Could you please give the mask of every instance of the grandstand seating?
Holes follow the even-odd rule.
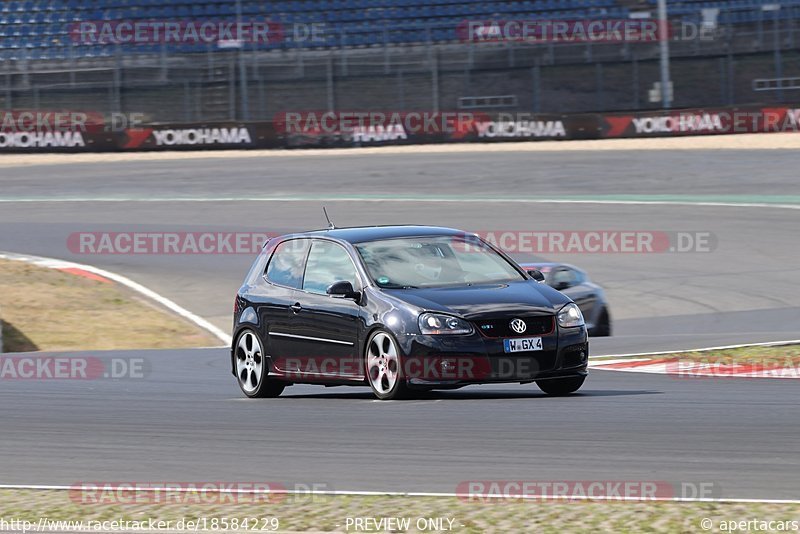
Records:
[[[265,49],[356,47],[454,41],[459,39],[457,28],[464,20],[545,18],[567,20],[599,18],[628,19],[630,2],[624,4],[616,0],[519,0],[513,1],[457,0],[297,0],[267,1],[241,0],[242,17],[249,21],[271,20],[289,27],[294,24],[324,23],[323,40],[293,40],[291,33],[277,42],[246,45]],[[25,58],[33,60],[59,60],[71,58],[107,57],[121,53],[204,52],[210,44],[169,44],[103,45],[76,41],[68,32],[79,21],[126,20],[232,20],[236,15],[236,0],[3,0],[0,4],[0,61]],[[777,14],[781,19],[800,17],[800,0],[746,0],[716,1],[682,0],[669,2],[670,15],[695,19],[703,8],[721,7],[720,22],[728,24],[749,23],[772,19],[773,15],[762,11],[762,4],[778,3],[791,9],[781,9]],[[645,0],[641,5],[655,4],[657,0]]]
[[[688,19],[697,19],[702,9],[717,8],[719,12],[718,23],[723,24],[736,24],[757,23],[763,21],[772,21],[775,16],[772,12],[766,12],[761,8],[766,5],[778,4],[782,8],[775,13],[779,20],[794,19],[800,18],[800,0],[719,0],[715,1],[695,0],[668,1],[669,11],[671,16]],[[654,10],[658,0],[647,0]]]

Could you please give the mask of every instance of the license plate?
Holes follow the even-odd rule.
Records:
[[[542,341],[542,337],[533,337],[531,338],[525,338],[505,339],[503,340],[505,353],[521,352],[528,351],[539,351],[543,350]]]

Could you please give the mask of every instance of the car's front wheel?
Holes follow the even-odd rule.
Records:
[[[611,336],[611,325],[610,316],[607,309],[603,308],[598,319],[597,324],[594,329],[590,334],[590,337],[606,337]]]
[[[379,329],[369,337],[365,351],[365,367],[367,380],[375,396],[381,400],[399,399],[405,397],[408,390],[401,373],[402,365],[400,350],[395,340],[389,333]]]
[[[240,333],[235,346],[235,360],[237,380],[241,389],[246,396],[253,398],[264,398],[277,397],[284,391],[285,383],[274,380],[268,379],[268,367],[258,335],[250,329],[246,329]]]
[[[583,384],[586,378],[585,376],[580,376],[578,377],[574,377],[553,379],[541,380],[536,382],[537,385],[541,390],[549,395],[556,396],[561,396],[568,395],[577,391]]]

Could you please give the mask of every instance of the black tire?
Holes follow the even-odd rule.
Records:
[[[372,333],[364,347],[364,362],[365,378],[376,398],[380,400],[397,400],[409,398],[411,394],[402,372],[403,358],[402,353],[393,335],[387,331],[380,329]],[[380,369],[376,368],[370,369],[370,353],[378,356],[382,353],[390,352],[385,350],[387,341],[391,343],[396,355],[396,363],[394,367],[396,378],[393,384],[383,387],[384,383],[380,379],[382,375]],[[376,344],[381,342],[381,348]]]
[[[281,381],[268,378],[268,366],[261,339],[255,331],[250,329],[244,329],[238,336],[234,345],[234,365],[238,384],[243,393],[250,398],[274,398],[279,396],[286,387],[286,383]]]
[[[280,396],[286,387],[286,383],[278,380],[266,378],[263,382],[257,394],[250,396],[252,398],[276,398]]]
[[[603,307],[603,309],[598,320],[597,325],[591,335],[593,337],[607,337],[611,336],[611,326],[610,317],[607,309]]]
[[[575,392],[581,388],[587,376],[580,376],[578,377],[574,377],[553,379],[541,380],[536,382],[537,386],[545,393],[552,396],[564,396]]]

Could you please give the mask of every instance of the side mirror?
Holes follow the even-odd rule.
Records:
[[[328,287],[326,291],[329,296],[340,298],[344,298],[358,300],[361,296],[359,292],[355,291],[350,281],[338,281]]]
[[[561,281],[552,286],[554,287],[553,288],[560,291],[561,291],[569,288],[573,286],[568,282],[566,281]]]
[[[542,272],[538,270],[532,269],[534,270],[528,270],[527,273],[530,277],[540,283],[544,283],[545,282],[545,278]]]

